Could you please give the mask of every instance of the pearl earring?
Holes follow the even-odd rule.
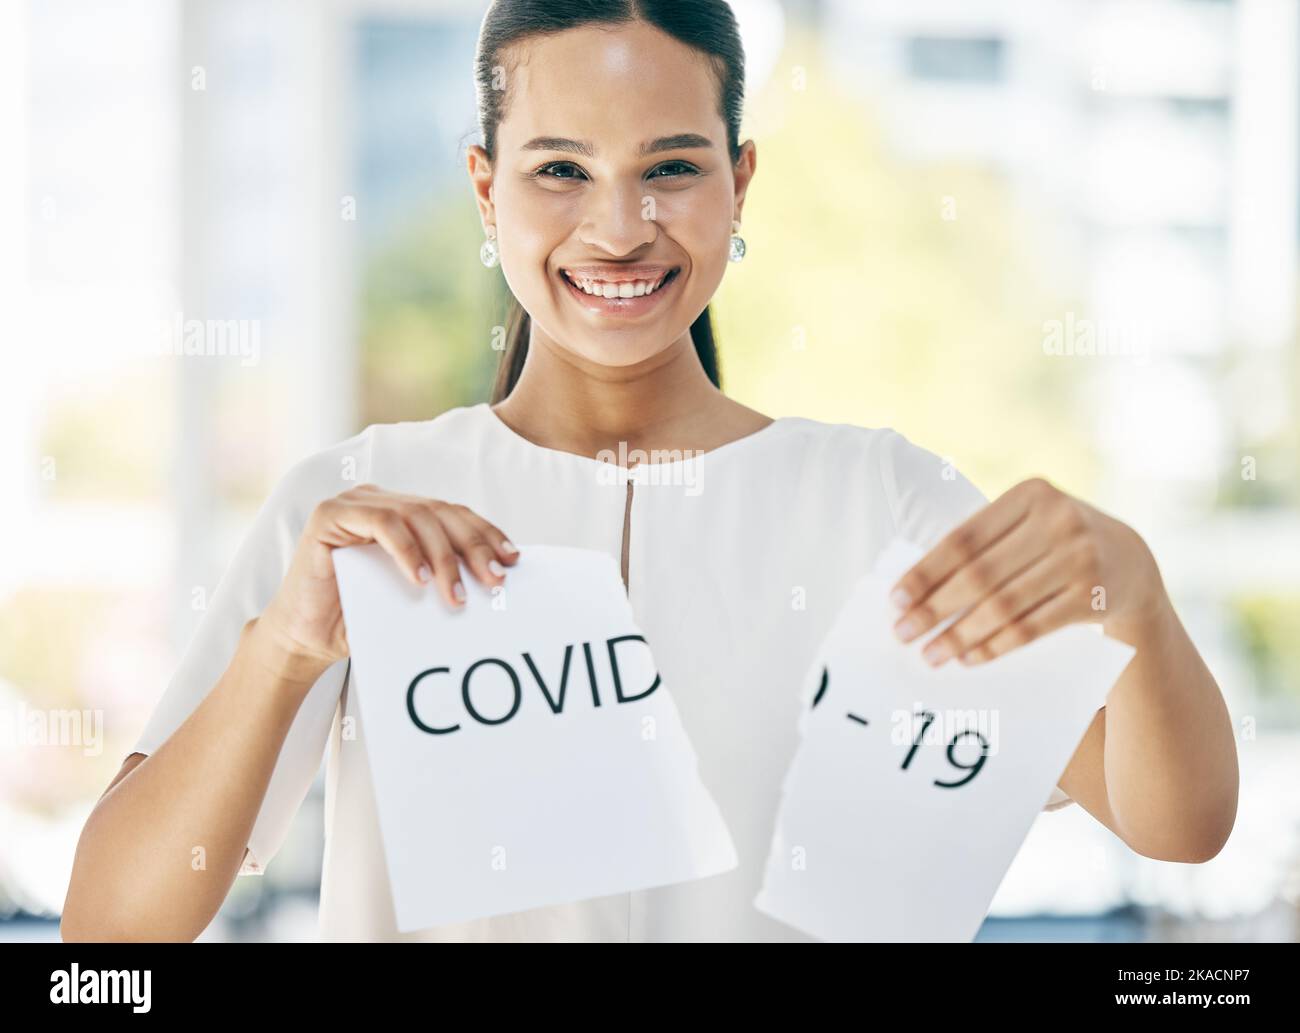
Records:
[[[746,244],[743,238],[739,236],[740,224],[739,220],[733,220],[732,225],[732,235],[730,239],[729,261],[734,262],[738,262],[742,260],[746,252]]]
[[[494,225],[489,224],[484,228],[487,238],[481,246],[480,251],[480,259],[483,265],[488,268],[495,267],[499,261],[499,249],[496,239],[496,230]]]

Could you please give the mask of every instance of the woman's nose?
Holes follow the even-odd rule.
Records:
[[[583,243],[613,255],[623,255],[655,240],[658,230],[654,220],[653,199],[636,186],[615,186],[589,193],[578,235]]]

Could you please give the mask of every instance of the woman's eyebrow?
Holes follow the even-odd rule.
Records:
[[[695,133],[682,133],[656,139],[647,144],[643,143],[638,150],[638,155],[642,156],[660,151],[693,148],[709,148],[713,146],[712,141],[706,137]]]
[[[696,133],[681,133],[669,136],[661,137],[647,143],[643,142],[638,148],[638,157],[663,151],[693,148],[710,148],[714,145],[707,137]],[[549,150],[570,152],[589,157],[595,157],[595,148],[590,142],[574,140],[568,138],[543,136],[531,139],[522,146],[522,150]]]

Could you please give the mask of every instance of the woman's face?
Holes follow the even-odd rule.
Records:
[[[636,23],[620,28],[583,27],[528,41],[513,52],[506,113],[497,131],[497,165],[489,169],[483,149],[471,147],[469,164],[485,224],[495,224],[502,268],[510,289],[532,318],[534,330],[573,354],[603,366],[623,367],[643,362],[681,338],[712,297],[726,268],[733,217],[739,219],[745,191],[754,166],[754,146],[746,141],[739,165],[732,166],[726,144],[726,128],[718,112],[718,83],[702,55],[650,26]]]

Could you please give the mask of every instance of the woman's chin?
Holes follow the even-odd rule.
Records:
[[[643,333],[638,333],[635,340],[629,334],[612,331],[593,340],[590,332],[571,338],[576,344],[565,346],[567,350],[583,361],[598,366],[612,368],[631,367],[649,360],[664,351],[668,346],[664,339],[657,336],[649,340]]]

